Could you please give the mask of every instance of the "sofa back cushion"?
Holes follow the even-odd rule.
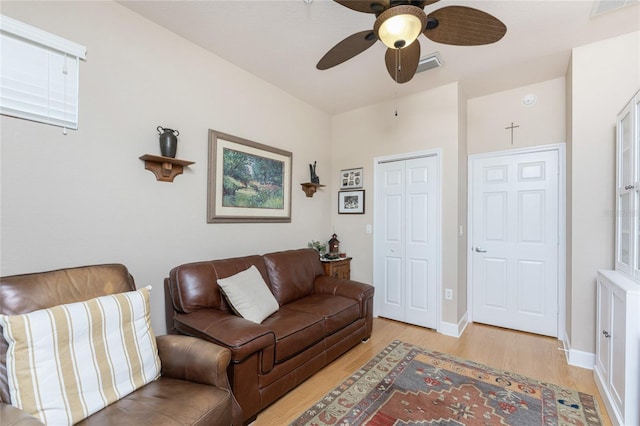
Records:
[[[278,302],[281,306],[313,293],[314,284],[315,278],[323,274],[323,270],[317,250],[312,249],[298,249],[271,253],[264,255],[264,261],[268,271],[272,292]]]
[[[232,311],[222,294],[218,283],[218,279],[228,278],[253,266],[257,268],[268,287],[271,288],[268,274],[262,256],[255,255],[243,257],[190,263],[181,265],[171,270],[168,284],[174,310],[183,313],[190,313],[203,308],[210,308],[227,311]]]
[[[135,283],[125,266],[120,264],[106,264],[63,269],[52,271],[1,277],[0,282],[0,314],[13,315],[26,313],[59,305],[92,299],[101,296],[135,290]]]
[[[19,275],[0,277],[0,314],[11,315],[22,314],[63,304],[84,301],[101,296],[135,290],[134,280],[124,265],[118,264],[104,264]],[[6,353],[8,345],[5,339],[0,337],[0,401],[10,402],[6,365]]]

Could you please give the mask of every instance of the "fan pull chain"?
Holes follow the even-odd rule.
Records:
[[[399,116],[398,115],[398,92],[396,88],[395,95],[395,117]]]
[[[396,54],[395,79],[397,85],[398,83],[398,72],[400,68],[401,64],[400,49],[396,49]],[[398,115],[398,92],[397,87],[396,85],[395,96],[395,101],[396,105],[395,110],[395,117],[399,116]]]

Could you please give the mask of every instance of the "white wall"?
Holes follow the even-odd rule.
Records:
[[[457,83],[398,99],[396,116],[396,101],[382,103],[334,116],[332,120],[332,143],[333,149],[332,170],[333,184],[330,191],[333,197],[332,210],[337,211],[338,174],[341,169],[364,167],[364,186],[366,197],[365,215],[334,215],[334,228],[342,243],[341,247],[352,257],[352,278],[373,284],[373,234],[365,234],[366,224],[373,224],[373,158],[395,154],[442,148],[442,222],[443,258],[442,277],[443,287],[453,288],[455,293],[467,291],[458,287],[458,188],[459,92]],[[443,312],[441,318],[446,322],[457,323],[459,317],[456,301],[443,301]]]
[[[458,233],[458,249],[457,253],[458,269],[458,283],[457,290],[454,296],[457,301],[457,318],[459,326],[458,332],[462,331],[460,326],[466,326],[466,324],[460,324],[461,320],[468,320],[465,315],[467,311],[467,267],[468,255],[467,234],[468,208],[467,196],[468,190],[468,172],[467,168],[468,158],[468,111],[465,92],[461,87],[458,94],[458,133],[459,137],[458,144],[458,224],[462,231]]]
[[[468,100],[468,154],[483,153],[565,142],[565,78],[559,78]],[[526,94],[534,94],[538,97],[536,103],[530,106],[524,106],[521,101]],[[513,144],[511,144],[511,131],[505,128],[510,126],[512,122],[519,127],[515,128],[513,132]]]
[[[572,162],[572,254],[570,267],[572,280],[571,303],[571,320],[568,332],[572,349],[595,352],[596,273],[598,269],[610,269],[614,267],[615,187],[615,131],[616,115],[640,87],[640,31],[573,49],[570,99],[572,114],[571,120]]]
[[[97,263],[120,262],[127,265],[139,286],[152,284],[152,324],[157,334],[164,333],[163,279],[173,267],[185,262],[245,255],[306,246],[309,240],[327,238],[331,230],[332,191],[318,191],[313,198],[306,198],[298,183],[309,181],[308,163],[318,160],[318,175],[328,179],[330,172],[330,117],[113,2],[1,2],[3,14],[87,46],[87,61],[80,64],[80,128],[64,137],[62,129],[1,116],[1,275],[9,275]],[[288,224],[206,224],[207,177],[207,136],[210,128],[293,152],[292,222]],[[158,182],[137,157],[146,153],[159,155],[157,125],[180,130],[177,158],[196,162],[172,183]]]
[[[573,125],[572,119],[573,113],[572,107],[573,73],[573,64],[571,59],[568,67],[565,86],[566,112],[565,118],[566,122],[566,163],[567,167],[566,172],[566,227],[565,231],[566,255],[566,281],[566,291],[565,295],[566,305],[565,332],[572,328],[572,315],[573,307],[571,303],[571,297],[573,282],[572,274],[573,254],[572,250],[573,242],[573,194],[572,190],[573,186]]]

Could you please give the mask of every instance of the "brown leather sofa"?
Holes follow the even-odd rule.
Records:
[[[230,390],[226,372],[230,359],[230,350],[202,340],[186,336],[166,335],[156,337],[161,367],[161,377],[92,415],[78,424],[83,425],[140,425],[144,424],[163,425],[214,425],[227,426],[241,423],[242,416]],[[100,296],[135,290],[134,280],[124,265],[110,264],[64,269],[53,271],[4,277],[0,277],[0,313],[10,315],[26,313],[59,305],[88,300]],[[10,398],[6,364],[7,342],[0,334],[0,425],[31,425],[42,424],[38,419],[10,405]]]
[[[169,276],[165,281],[167,301],[167,326],[169,333],[181,333],[201,338],[229,348],[232,354],[228,375],[234,395],[242,408],[244,424],[252,422],[260,411],[358,343],[369,338],[372,331],[372,309],[374,288],[367,284],[323,275],[323,268],[316,251],[312,249],[301,249],[266,254],[185,264],[172,269]],[[256,266],[279,304],[279,310],[259,324],[246,320],[233,312],[219,288],[217,279],[229,277],[252,266]]]

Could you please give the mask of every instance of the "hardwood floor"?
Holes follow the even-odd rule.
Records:
[[[564,351],[557,349],[562,347],[561,342],[554,338],[542,336],[478,324],[470,324],[460,338],[449,337],[428,329],[381,318],[375,318],[372,338],[368,342],[360,344],[297,387],[259,414],[253,426],[287,425],[296,418],[306,409],[314,404],[328,392],[347,378],[395,339],[477,362],[496,368],[510,371],[539,380],[578,390],[596,396],[604,426],[611,424],[593,379],[592,371],[567,365]]]

